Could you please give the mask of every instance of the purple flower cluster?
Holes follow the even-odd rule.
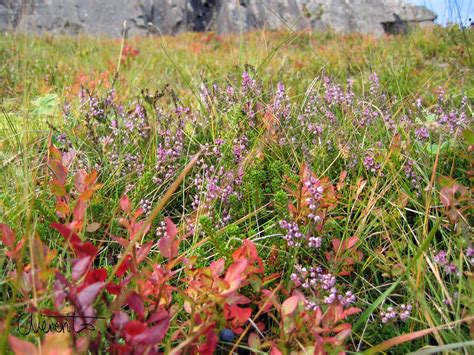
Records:
[[[200,96],[202,102],[206,108],[207,109],[209,109],[211,102],[210,92],[209,91],[206,85],[202,83],[200,86],[199,90]]]
[[[319,223],[321,221],[321,217],[316,213],[319,205],[319,202],[323,196],[324,189],[321,185],[319,180],[312,175],[304,184],[307,189],[309,196],[306,201],[310,212],[307,217],[315,223]]]
[[[151,211],[152,203],[150,200],[146,199],[141,199],[139,204],[141,209],[142,209],[145,216],[147,216]]]
[[[430,135],[429,134],[428,128],[426,126],[422,126],[415,129],[415,135],[417,139],[421,141],[425,141],[429,139]]]
[[[420,188],[421,176],[420,176],[414,171],[413,166],[414,162],[413,161],[409,159],[405,164],[404,166],[404,170],[406,178],[409,179],[413,187],[418,190],[417,195],[421,194],[419,193]]]
[[[281,83],[278,83],[277,90],[272,107],[274,116],[278,119],[279,122],[284,122],[288,120],[290,116],[291,107],[290,100],[285,90],[285,86]]]
[[[472,265],[474,265],[474,246],[470,244],[466,250],[466,255],[469,260],[469,263]]]
[[[368,126],[378,119],[380,115],[380,113],[371,106],[367,105],[368,104],[363,103],[363,108],[362,112],[358,114],[359,116],[358,120],[357,121],[357,125],[361,127],[366,127]]]
[[[389,130],[393,133],[395,133],[396,129],[396,125],[395,122],[390,114],[386,112],[385,114],[384,112],[383,119],[384,121],[388,130]]]
[[[168,128],[162,128],[159,135],[162,140],[158,145],[156,151],[155,173],[152,179],[154,183],[160,185],[172,178],[175,173],[179,168],[178,161],[180,158],[183,150],[184,138],[184,120],[179,120],[177,129],[173,132]]]
[[[412,310],[412,307],[409,303],[408,305],[402,304],[397,309],[391,306],[390,306],[385,310],[380,311],[380,315],[382,323],[387,323],[392,320],[399,319],[402,321],[404,321],[408,319],[410,315]]]
[[[311,236],[308,240],[308,247],[313,248],[320,248],[322,244],[322,238],[320,237],[316,237]]]
[[[200,209],[202,214],[207,214],[210,218],[215,218],[215,212],[211,207],[217,203],[221,203],[221,214],[219,220],[215,223],[219,228],[224,227],[231,220],[230,207],[228,203],[231,196],[235,196],[239,199],[241,196],[237,189],[241,185],[243,177],[243,169],[237,165],[236,170],[226,170],[223,166],[217,167],[220,163],[222,159],[222,154],[220,148],[224,141],[220,139],[216,139],[216,144],[212,147],[206,144],[203,148],[204,155],[210,155],[217,158],[217,164],[211,164],[206,162],[204,158],[200,159],[197,164],[201,169],[194,177],[193,184],[196,190],[190,207],[195,210]]]
[[[166,230],[167,230],[166,226],[166,222],[163,220],[162,220],[156,229],[156,231],[155,233],[158,238],[160,238],[166,235]]]
[[[356,302],[356,298],[351,291],[341,292],[336,286],[336,277],[319,267],[306,268],[296,264],[295,271],[291,274],[290,278],[294,285],[302,290],[307,295],[306,310],[315,310],[322,304],[330,304],[339,303],[346,308]]]
[[[248,139],[246,135],[241,135],[241,136],[233,140],[233,152],[236,163],[239,164],[243,161],[244,156],[247,152],[248,148],[247,149],[249,143]]]
[[[446,265],[448,261],[447,260],[447,255],[445,251],[442,250],[433,256],[435,257],[433,258],[436,263],[442,265]]]
[[[241,91],[244,96],[245,96],[252,93],[259,97],[260,94],[260,90],[257,85],[256,81],[250,77],[249,73],[245,70],[242,75]]]
[[[304,133],[308,133],[312,138],[312,143],[317,145],[318,141],[316,138],[318,138],[321,136],[324,130],[321,123],[315,121],[319,119],[318,111],[317,98],[316,94],[311,92],[308,100],[306,104],[303,112],[298,117],[299,124]],[[335,118],[332,112],[326,109],[326,115],[329,119],[331,121],[335,122]]]
[[[454,292],[451,299],[447,298],[446,297],[443,301],[444,304],[449,305],[453,305],[453,298],[454,300],[459,298],[459,294],[458,292]]]
[[[89,103],[89,115],[94,118],[97,119],[102,119],[104,115],[105,111],[101,104],[100,103],[99,98],[96,96],[89,96],[88,105]]]
[[[380,88],[380,84],[378,75],[374,72],[369,76],[370,86],[369,90],[370,94],[370,95],[374,96],[379,92]]]
[[[375,163],[375,161],[372,155],[368,154],[364,157],[363,164],[366,170],[372,172],[372,173],[376,173],[380,168],[381,167],[380,163]]]
[[[286,220],[282,220],[278,223],[282,229],[286,230],[286,234],[282,238],[286,240],[288,247],[299,247],[304,244],[308,247],[317,249],[321,247],[322,243],[322,238],[313,236],[306,236],[301,232],[297,223],[295,222],[287,222]]]
[[[454,133],[455,131],[458,127],[462,127],[468,123],[467,113],[463,112],[457,112],[453,110],[448,113],[444,114],[444,112],[440,117],[438,121],[439,124],[444,125],[448,128],[449,133]]]
[[[323,80],[324,90],[325,88],[324,98],[325,102],[331,106],[334,105],[338,105],[342,104],[346,102],[346,96],[343,89],[340,85],[334,84],[331,81],[328,77],[324,77]]]
[[[435,262],[439,265],[443,267],[445,273],[449,275],[451,274],[453,275],[460,276],[460,273],[457,266],[453,262],[449,262],[448,260],[446,251],[442,250],[440,250],[435,254],[433,258]]]
[[[285,220],[280,220],[279,224],[281,228],[286,230],[286,233],[283,238],[287,241],[288,246],[292,247],[296,247],[301,246],[302,241],[304,240],[304,236],[301,232],[297,223],[295,222],[288,222]]]

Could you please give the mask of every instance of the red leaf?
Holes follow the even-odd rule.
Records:
[[[126,239],[119,237],[111,235],[111,239],[112,239],[121,245],[122,247],[127,248],[128,244],[129,246],[130,241]]]
[[[282,353],[276,346],[272,346],[271,350],[270,351],[270,355],[282,355]]]
[[[198,349],[198,353],[201,354],[206,355],[210,355],[214,354],[218,342],[218,338],[214,331],[215,325],[213,324],[208,330],[207,328],[206,337],[206,342],[199,347]]]
[[[71,149],[67,151],[69,152],[65,152],[60,160],[61,160],[63,165],[67,168],[69,168],[72,163],[73,160],[76,155],[76,154],[75,150]]]
[[[65,225],[57,223],[51,223],[51,227],[55,229],[68,241],[72,244],[72,245],[81,243],[81,240],[77,234],[67,227]]]
[[[141,246],[137,253],[137,263],[139,263],[140,264],[148,255],[154,243],[155,242],[151,241]]]
[[[346,244],[345,249],[349,249],[351,248],[358,242],[359,238],[357,237],[353,237],[349,238],[346,242]]]
[[[152,314],[148,320],[148,323],[151,324],[162,320],[168,317],[169,317],[169,312],[163,309],[159,309],[153,314]]]
[[[148,345],[155,345],[161,342],[165,335],[169,327],[169,323],[170,319],[168,315],[167,317],[159,321],[153,326],[144,330],[133,338],[133,341],[141,343]]]
[[[67,196],[67,193],[64,185],[59,182],[58,180],[54,179],[52,180],[51,180],[49,184],[50,184],[51,192],[52,192],[54,196],[61,197]]]
[[[78,280],[83,276],[90,264],[91,259],[90,255],[75,261],[73,264],[72,273],[72,277],[73,281],[77,281]]]
[[[97,248],[91,243],[90,242],[86,242],[86,243],[73,244],[73,248],[75,253],[78,258],[82,258],[86,256],[90,256],[92,260],[93,259],[95,258],[97,252]]]
[[[56,160],[52,160],[48,163],[53,172],[55,177],[59,183],[60,184],[64,186],[66,184],[67,178],[67,171],[66,167],[64,167],[60,161]]]
[[[335,238],[332,240],[333,250],[337,252],[338,250],[339,252],[340,244],[340,240],[336,238]]]
[[[53,159],[61,161],[60,160],[62,159],[62,155],[61,153],[54,145],[50,145],[49,150],[49,152]]]
[[[85,183],[89,185],[93,184],[96,181],[97,177],[97,171],[95,170],[93,170],[90,174],[89,173],[85,179]]]
[[[245,277],[245,271],[248,265],[248,261],[245,259],[241,259],[241,260],[234,262],[229,268],[225,276],[224,281],[228,283],[229,288],[222,293],[223,297],[229,295],[236,291],[240,286]]]
[[[78,221],[82,221],[84,218],[85,213],[86,209],[86,205],[83,200],[78,200],[73,211],[74,219]]]
[[[119,203],[122,210],[127,213],[130,214],[131,212],[131,204],[129,199],[127,195],[123,195],[123,197],[121,198]]]
[[[89,284],[97,282],[104,282],[107,278],[107,270],[103,268],[99,268],[101,269],[96,269],[90,270],[87,274],[85,279],[85,283]]]
[[[96,298],[99,293],[104,286],[104,282],[96,282],[86,287],[80,292],[77,294],[79,304],[81,305],[82,309],[85,309],[92,305]]]
[[[77,191],[81,193],[84,192],[87,186],[86,182],[85,182],[87,174],[85,170],[81,169],[80,171],[79,169],[75,175],[75,178],[74,185]]]
[[[33,355],[38,353],[36,346],[31,343],[20,339],[12,335],[8,335],[8,341],[11,348],[15,354],[16,355]]]
[[[337,341],[336,345],[342,344],[346,338],[350,335],[351,331],[351,329],[347,329],[340,331],[335,337],[335,338]]]
[[[251,315],[251,308],[243,308],[236,305],[228,306],[230,305],[226,304],[224,306],[224,314],[227,320],[230,320],[234,326],[240,326],[246,323],[250,317]]]
[[[282,315],[285,316],[283,317],[292,315],[295,311],[301,298],[300,296],[296,295],[294,295],[284,301],[281,307]]]
[[[135,292],[131,292],[128,297],[127,299],[127,303],[130,308],[142,319],[144,314],[144,305],[142,300],[140,296]]]
[[[177,230],[176,226],[169,217],[167,217],[165,218],[166,228],[166,234],[172,238],[175,238],[177,234]]]
[[[70,211],[69,206],[65,203],[61,201],[58,201],[55,206],[57,213],[60,218],[65,218],[69,215]]]
[[[144,224],[147,223],[144,230],[143,229],[142,236],[143,236],[147,234],[150,228],[150,224],[146,222],[148,221],[143,220],[142,221],[132,224],[132,229],[130,237],[131,239],[135,237],[136,235],[141,229]]]
[[[126,335],[126,340],[130,341],[131,340],[137,335],[141,333],[147,328],[146,324],[136,320],[131,320],[133,321],[128,322],[124,329],[125,337]]]
[[[124,260],[120,265],[116,273],[117,276],[120,277],[124,275],[125,273],[129,268],[131,264],[130,263],[130,255],[127,255],[127,256]]]
[[[94,191],[93,189],[87,189],[79,196],[79,200],[85,202],[91,199],[93,195]]]
[[[117,285],[111,282],[107,284],[106,287],[107,292],[113,295],[119,295],[121,292],[121,285]]]
[[[340,320],[343,319],[343,308],[341,304],[331,304],[328,309],[324,315],[322,321],[322,326],[325,328],[330,328],[336,323]]]
[[[15,237],[14,233],[11,229],[10,227],[5,224],[0,224],[0,232],[2,235],[2,240],[3,244],[4,244],[11,249],[13,246],[15,241]]]
[[[125,327],[125,326],[129,321],[129,317],[126,313],[122,311],[119,311],[115,313],[114,314],[111,321],[111,325],[113,330],[117,331]]]
[[[176,257],[178,253],[179,241],[176,237],[177,231],[176,227],[170,218],[165,218],[166,226],[166,235],[159,239],[158,246],[163,257],[167,258],[172,259]]]
[[[207,355],[211,355],[215,353],[215,350],[218,342],[218,338],[216,334],[212,331],[210,331],[206,336],[206,343],[200,346],[199,349],[199,354]]]
[[[90,233],[92,233],[96,231],[100,228],[101,225],[100,224],[96,222],[91,222],[93,223],[88,224],[86,228],[86,231]]]
[[[234,261],[244,258],[246,258],[252,266],[247,272],[250,273],[264,273],[264,268],[263,263],[259,256],[256,248],[254,244],[249,240],[245,239],[241,247],[239,248],[232,254]],[[257,262],[257,266],[253,265]]]
[[[362,311],[360,308],[355,307],[351,307],[349,308],[344,311],[344,315],[347,317],[348,316],[356,314]]]
[[[352,327],[351,324],[347,323],[343,323],[343,324],[338,325],[331,330],[331,331],[336,333],[341,331],[349,329],[349,331]]]
[[[61,307],[66,297],[65,286],[60,280],[56,280],[53,285],[53,299],[55,307],[58,309]]]
[[[225,261],[224,259],[220,259],[216,261],[215,261],[210,264],[210,268],[213,277],[217,277],[221,275],[224,271],[225,265]]]

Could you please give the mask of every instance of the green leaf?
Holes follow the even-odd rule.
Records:
[[[426,143],[425,148],[426,151],[431,155],[436,155],[439,149],[439,145],[438,144],[434,144]]]
[[[441,146],[437,144],[432,143],[434,144],[426,143],[425,146],[425,150],[431,155],[436,155],[438,152],[438,148],[440,152],[440,153],[447,150],[450,145],[454,145],[454,141],[455,140],[451,139],[447,141],[446,141],[441,144]]]
[[[37,116],[44,115],[50,115],[54,114],[54,113],[57,108],[59,104],[59,100],[58,95],[54,94],[48,94],[44,96],[42,96],[32,101],[31,104],[35,107],[32,111],[33,114]]]
[[[426,116],[426,122],[432,122],[436,121],[436,115],[432,114],[430,114]]]
[[[474,133],[473,131],[469,129],[465,129],[463,132],[463,136],[465,140],[468,145],[474,145]]]

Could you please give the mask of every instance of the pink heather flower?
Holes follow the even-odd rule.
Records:
[[[257,95],[259,94],[255,80],[251,78],[248,72],[244,71],[242,75],[242,80],[241,89],[243,94],[245,95],[251,92],[253,92]]]
[[[294,222],[288,222],[284,220],[283,220],[279,222],[281,229],[285,229],[287,230],[287,234],[283,237],[287,242],[288,246],[292,247],[295,246],[300,246],[302,240],[304,236],[303,235],[300,231],[298,225]]]
[[[400,320],[405,321],[410,315],[411,314],[412,306],[410,305],[405,306],[403,303],[400,307],[400,309],[399,316]]]
[[[381,166],[379,163],[375,163],[375,161],[373,157],[372,156],[367,154],[364,158],[363,163],[363,164],[366,169],[367,170],[373,173],[377,172],[380,168]]]
[[[319,237],[310,237],[308,241],[308,247],[313,248],[320,248],[322,243],[322,239]]]
[[[140,206],[142,209],[144,214],[147,215],[151,212],[151,210],[152,204],[150,200],[146,199],[141,199],[140,202]]]
[[[378,76],[374,71],[370,76],[369,78],[370,84],[370,94],[373,95],[379,90],[380,84]]]
[[[416,105],[419,110],[422,106],[422,99],[419,97],[416,101]]]
[[[304,182],[304,184],[308,191],[310,196],[307,198],[306,202],[309,208],[310,212],[307,216],[316,223],[320,223],[321,217],[317,213],[317,209],[319,205],[319,202],[323,195],[325,189],[321,185],[320,181],[312,175],[309,179]]]
[[[165,221],[161,221],[159,226],[157,227],[156,231],[156,235],[157,237],[161,237],[165,236],[166,232],[166,225]]]
[[[442,250],[435,254],[434,259],[435,262],[440,265],[446,265],[447,263],[447,256],[445,251]]]
[[[466,250],[466,255],[469,259],[470,264],[473,265],[474,265],[474,249],[473,245],[469,245],[467,249]]]
[[[413,307],[409,304],[407,305],[403,304],[401,305],[396,310],[394,307],[390,306],[384,311],[383,309],[380,313],[380,315],[381,319],[384,324],[392,320],[394,320],[398,318],[399,320],[404,321],[410,316],[412,308]]]
[[[429,137],[429,133],[428,129],[424,126],[415,129],[415,135],[418,140],[423,141],[428,139]]]
[[[453,274],[457,276],[459,276],[459,272],[457,266],[452,262],[446,265],[445,265],[444,269],[447,274]]]

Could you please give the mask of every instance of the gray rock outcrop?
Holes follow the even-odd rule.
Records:
[[[424,24],[433,22],[437,15],[423,7],[410,5],[398,0],[215,0],[0,0],[0,31],[16,31],[30,33],[77,34],[102,35],[120,38],[123,32],[123,22],[127,21],[127,35],[172,34],[188,31],[204,31],[213,30],[223,34],[263,28],[274,30],[279,29],[287,29],[300,30],[310,28],[321,30],[330,28],[338,32],[359,32],[379,35],[389,28],[391,23],[397,21],[395,14],[403,21]]]

